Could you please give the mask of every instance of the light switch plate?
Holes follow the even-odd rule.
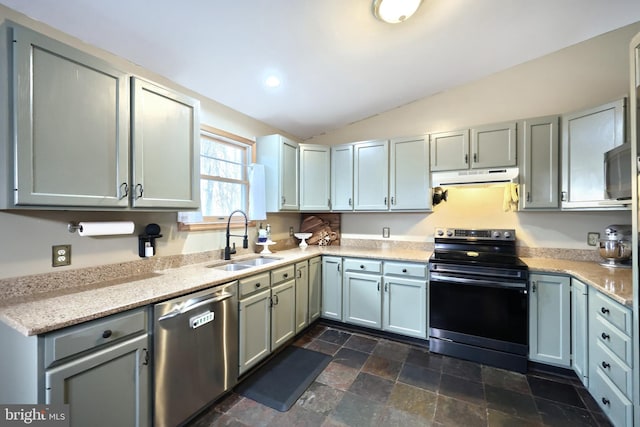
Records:
[[[597,246],[599,238],[600,238],[600,233],[596,232],[588,232],[587,235],[587,244],[590,246]]]
[[[384,238],[389,238],[390,236],[390,228],[388,227],[383,227],[382,236]]]

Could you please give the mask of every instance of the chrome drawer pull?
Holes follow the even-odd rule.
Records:
[[[607,334],[603,332],[601,335],[602,339],[605,340],[610,340],[610,335]]]

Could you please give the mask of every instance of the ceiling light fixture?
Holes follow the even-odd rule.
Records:
[[[279,87],[281,83],[280,79],[277,76],[273,75],[269,75],[265,80],[265,85],[270,88],[274,88]]]
[[[422,0],[373,0],[373,14],[378,19],[388,23],[400,23],[411,17],[417,10],[422,2]]]

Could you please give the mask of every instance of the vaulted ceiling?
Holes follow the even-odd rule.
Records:
[[[300,138],[305,139],[480,78],[640,20],[640,0],[424,0],[417,14],[402,24],[386,24],[373,17],[370,0],[66,0],[0,0],[6,6],[98,47],[129,60],[203,95]],[[270,75],[277,75],[282,83],[276,88],[265,87],[264,80]]]

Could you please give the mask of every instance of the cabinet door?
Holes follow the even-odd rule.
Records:
[[[271,349],[271,301],[270,297],[271,293],[269,289],[254,295],[239,302],[239,374],[242,374],[255,365],[270,353]]]
[[[429,168],[429,154],[428,141],[424,136],[391,140],[390,147],[390,210],[428,210],[431,206],[431,200]]]
[[[604,201],[604,169],[603,156],[605,152],[616,147],[624,142],[624,133],[625,99],[585,111],[562,116],[562,208],[577,208],[602,207],[598,202]]]
[[[20,26],[14,26],[13,33],[12,83],[14,90],[12,101],[13,118],[15,125],[15,164],[14,205],[70,206],[85,207],[128,207],[127,197],[129,146],[128,142],[129,120],[129,76],[96,58]]]
[[[322,278],[321,257],[316,257],[309,260],[309,296],[308,300],[309,310],[309,324],[321,316],[321,290],[322,284],[321,282]]]
[[[330,197],[331,190],[330,185],[330,147],[326,146],[311,144],[300,144],[299,148],[300,162],[300,211],[329,211],[331,202]]]
[[[342,304],[342,259],[338,257],[322,257],[322,317],[334,320],[342,321],[343,317]]]
[[[427,284],[426,280],[393,277],[385,276],[384,281],[383,304],[383,321],[382,328],[386,331],[419,338],[426,338],[427,324],[427,318],[426,314],[427,306]]]
[[[457,131],[435,133],[430,135],[430,157],[431,171],[440,171],[464,169],[469,168],[469,131],[466,129]]]
[[[282,199],[281,210],[299,210],[298,187],[299,166],[298,153],[298,144],[283,137],[281,148],[281,186]]]
[[[132,200],[132,207],[175,208],[198,208],[200,203],[199,148],[199,102],[195,100],[171,90],[138,78],[133,78],[132,123]]]
[[[524,120],[518,124],[519,142],[521,149],[520,163],[521,185],[521,208],[526,209],[535,209],[539,208],[550,209],[559,207],[559,119],[558,115]]]
[[[377,275],[345,272],[344,277],[343,289],[344,317],[344,322],[380,329],[382,324],[381,276]]]
[[[530,274],[531,289],[530,294],[529,345],[529,360],[564,367],[570,367],[570,281],[569,277],[552,275]]]
[[[149,426],[149,409],[148,339],[147,334],[116,344],[54,368],[45,371],[46,404],[69,404],[71,423],[76,426]]]
[[[472,154],[471,163],[471,168],[487,168],[509,166],[515,166],[517,161],[516,154],[516,126],[515,122],[507,122],[509,123],[494,124],[473,128],[471,130],[471,150]]]
[[[296,313],[295,306],[296,302],[295,297],[295,279],[292,279],[272,288],[271,337],[271,351],[275,350],[295,335],[295,329]]]
[[[588,368],[589,364],[588,360],[589,356],[588,351],[588,286],[578,280],[571,278],[571,305],[572,309],[571,314],[571,341],[572,363],[574,371],[585,387],[588,387]]]
[[[388,180],[389,160],[388,145],[387,141],[372,141],[370,142],[358,143],[354,145],[354,178],[355,210],[388,210]]]
[[[302,331],[309,323],[309,266],[307,261],[295,264],[296,275],[295,282],[295,333]]]
[[[331,148],[331,192],[332,210],[353,210],[353,182],[354,178],[353,151],[353,145],[349,145],[335,146]]]

